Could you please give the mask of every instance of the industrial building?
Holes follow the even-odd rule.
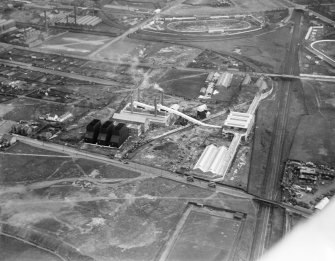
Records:
[[[252,121],[253,117],[254,116],[248,113],[244,113],[231,111],[224,123],[224,125],[230,127],[243,129],[247,129]]]
[[[84,138],[85,142],[90,143],[96,144],[97,140],[101,125],[101,121],[97,119],[94,119],[87,125],[86,130],[85,136]]]
[[[218,78],[217,83],[216,85],[222,87],[228,88],[231,84],[233,78],[233,74],[229,73],[230,72],[226,72],[224,73]]]
[[[109,143],[110,146],[119,148],[129,136],[129,129],[127,128],[125,123],[120,123],[115,127],[110,140]]]
[[[204,104],[199,106],[196,108],[197,113],[196,114],[197,119],[203,119],[208,117],[210,113],[208,110],[207,106],[208,105]]]
[[[131,101],[133,102],[127,104],[123,110],[121,110],[120,114],[123,114],[125,119],[127,119],[127,114],[129,117],[133,117],[133,115],[137,115],[138,117],[134,119],[139,119],[139,117],[141,117],[150,121],[150,123],[153,123],[161,125],[166,126],[170,125],[171,119],[171,114],[166,111],[159,106],[158,105],[156,99],[154,102],[154,106],[148,105],[145,104],[137,101]]]
[[[211,82],[214,75],[214,72],[210,72],[207,77],[205,81],[207,83]]]
[[[114,129],[114,125],[113,121],[107,121],[102,124],[98,135],[97,142],[99,145],[103,145],[105,146],[109,145],[110,140]]]
[[[144,117],[141,115],[136,114],[120,113],[114,113],[113,117],[112,117],[114,121],[122,122],[130,124],[135,124],[141,126],[141,131],[142,133],[147,131],[149,128],[150,120],[145,117]]]
[[[218,147],[212,144],[208,146],[207,146],[200,157],[193,169],[195,170],[198,169],[202,171],[203,172],[210,172],[214,174],[221,175],[223,174],[224,165],[226,164],[226,160],[225,160],[227,153],[228,149],[224,146]]]
[[[14,20],[12,19],[8,20],[2,19],[0,19],[0,35],[16,29],[15,24],[16,24]]]
[[[224,123],[224,131],[228,129],[228,130],[231,129],[237,131],[241,131],[245,132],[245,136],[247,137],[248,136],[250,132],[254,122],[254,118],[252,114],[248,113],[244,113],[231,111]]]
[[[129,130],[129,136],[136,137],[140,136],[142,133],[142,126],[140,124],[134,123],[127,123],[127,125],[126,125]]]

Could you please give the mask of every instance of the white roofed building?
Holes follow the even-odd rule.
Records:
[[[224,159],[227,158],[227,151],[228,151],[227,147],[223,146],[217,147],[215,145],[211,144],[212,145],[207,146],[198,160],[193,169],[195,170],[198,169],[202,171],[203,172],[210,172],[217,175],[222,175],[224,167],[226,163],[228,162]]]
[[[237,131],[241,132],[241,131],[245,133],[245,136],[248,136],[253,125],[254,121],[254,117],[252,114],[248,113],[244,113],[231,111],[224,123],[224,129],[233,129]]]

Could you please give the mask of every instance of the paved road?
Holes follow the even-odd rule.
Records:
[[[276,198],[278,177],[280,176],[280,170],[282,159],[282,153],[288,117],[290,96],[290,91],[291,85],[295,82],[289,81],[282,81],[280,90],[282,96],[279,104],[277,118],[273,135],[272,145],[269,157],[264,186],[264,197],[270,200],[275,200]],[[259,222],[257,222],[255,236],[253,244],[253,248],[252,259],[255,260],[259,259],[262,255],[265,249],[267,242],[267,235],[271,208],[268,206],[261,206],[259,214]],[[297,75],[298,47],[299,49],[298,43],[300,40],[300,26],[302,15],[300,12],[295,12],[295,23],[290,45],[284,67],[284,73]]]

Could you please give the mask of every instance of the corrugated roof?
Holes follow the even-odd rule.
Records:
[[[135,122],[139,123],[143,123],[143,124],[147,121],[147,117],[144,115],[134,114],[130,114],[132,113],[126,114],[114,113],[113,117],[112,118],[116,120],[125,121]]]

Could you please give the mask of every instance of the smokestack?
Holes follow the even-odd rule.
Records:
[[[70,17],[66,16],[66,21],[68,25],[69,22],[69,18]]]
[[[45,9],[44,11],[45,25],[45,30],[48,31],[47,17],[47,14]]]
[[[77,13],[76,6],[74,6],[74,18],[75,26],[77,23]]]
[[[154,101],[155,113],[155,117],[157,117],[157,98],[155,98]]]
[[[161,105],[164,105],[164,94],[165,93],[161,92],[161,102],[160,100]]]
[[[131,113],[133,113],[133,92],[131,95]]]
[[[140,90],[141,89],[137,88],[137,101],[140,101]]]

